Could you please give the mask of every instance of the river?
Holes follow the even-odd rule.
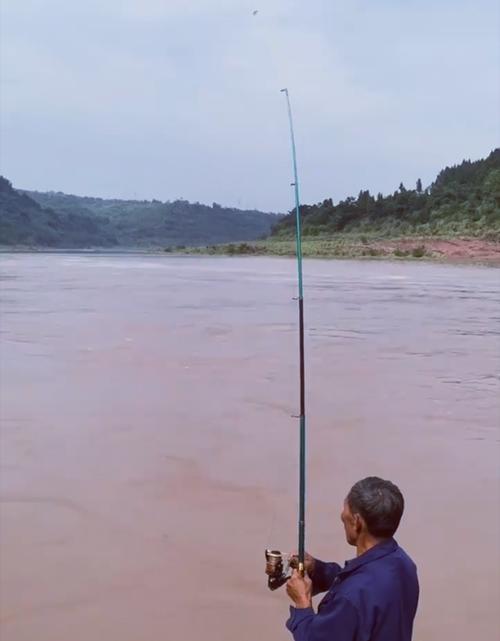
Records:
[[[267,592],[263,549],[271,545],[287,551],[295,547],[297,468],[298,341],[295,264],[290,259],[58,253],[60,254],[2,254],[0,385],[1,398],[0,557],[2,641],[196,641],[285,641],[286,592]],[[416,621],[415,641],[495,639],[500,629],[500,484],[499,480],[500,418],[500,271],[491,268],[403,262],[309,260],[305,264],[308,450],[307,548],[318,557],[342,562],[354,554],[344,541],[339,515],[343,498],[355,480],[374,473],[398,483],[408,506],[396,538],[418,564],[422,599]]]

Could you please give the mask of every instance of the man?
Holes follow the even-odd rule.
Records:
[[[357,556],[342,567],[335,563],[325,563],[307,555],[305,561],[307,575],[303,576],[295,569],[287,584],[287,592],[294,604],[290,609],[290,617],[286,624],[296,641],[410,641],[418,601],[419,589],[415,564],[393,538],[403,514],[404,500],[400,490],[391,482],[375,477],[368,477],[356,483],[346,498],[341,516],[348,543],[356,547]],[[312,595],[327,591],[315,614],[312,605]]]

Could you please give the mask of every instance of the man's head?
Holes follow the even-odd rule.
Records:
[[[398,528],[404,509],[404,499],[398,487],[389,481],[376,477],[368,477],[357,482],[351,489],[345,501],[341,517],[345,530],[348,543],[352,545],[356,545],[361,536],[369,536],[376,540],[391,538]]]

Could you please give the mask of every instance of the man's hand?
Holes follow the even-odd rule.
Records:
[[[312,574],[314,571],[315,562],[315,558],[306,552],[305,554],[304,563],[305,569],[308,574]],[[298,557],[297,553],[295,552],[290,555],[290,567],[298,569],[298,563],[299,565]]]
[[[294,569],[291,578],[288,580],[286,585],[287,593],[294,603],[295,607],[300,609],[312,607],[312,582],[308,575],[302,576],[299,571]]]

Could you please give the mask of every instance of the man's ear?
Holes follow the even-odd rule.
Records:
[[[365,523],[363,519],[360,514],[356,513],[354,515],[354,526],[357,533],[359,533],[364,529]]]

